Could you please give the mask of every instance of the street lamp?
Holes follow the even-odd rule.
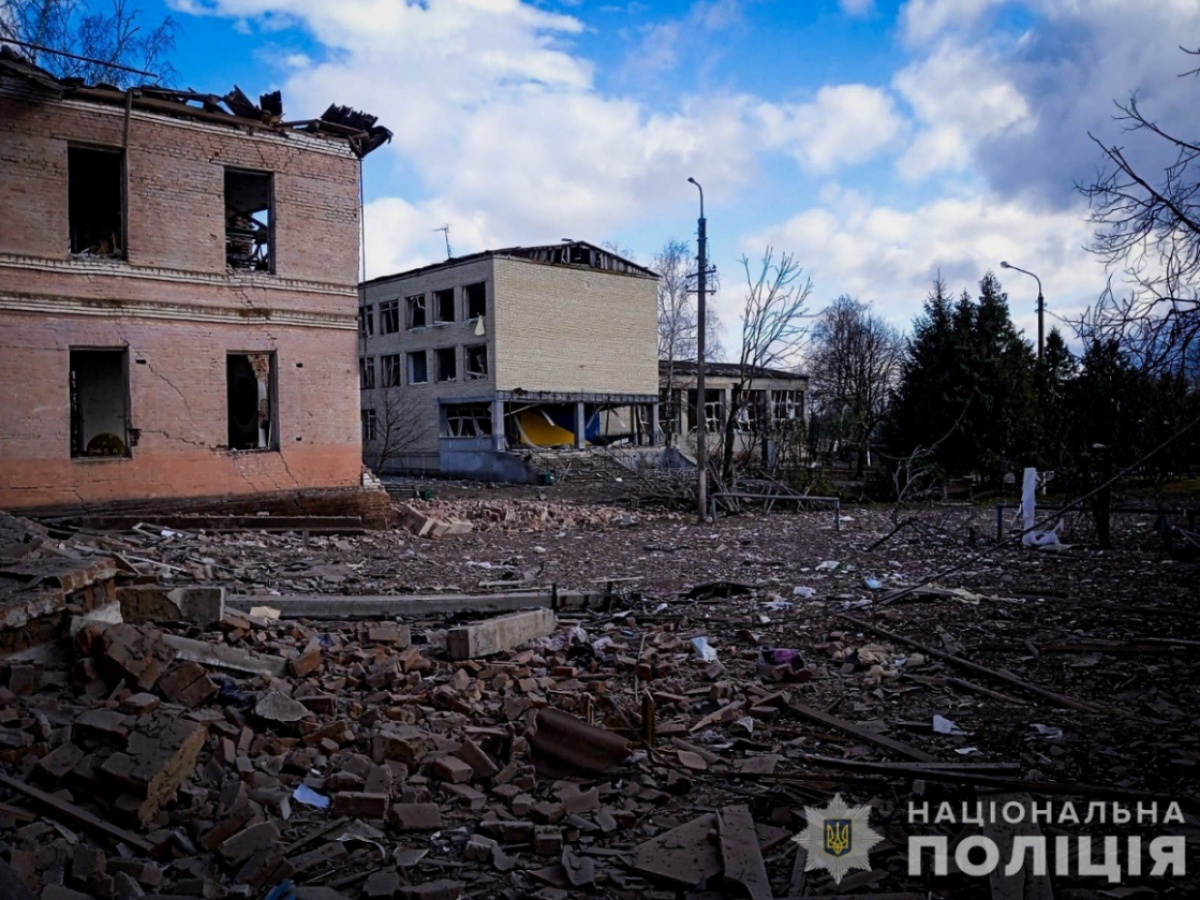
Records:
[[[706,280],[707,256],[703,190],[701,186],[692,176],[686,180],[698,188],[700,199],[700,213],[698,222],[697,345],[696,399],[695,412],[697,424],[696,454],[697,468],[697,509],[700,523],[707,521],[707,440],[705,362],[706,316]]]
[[[1044,300],[1040,278],[1036,274],[1011,264],[1006,261],[1001,261],[1000,266],[1005,269],[1011,269],[1033,277],[1037,283],[1038,287],[1037,308],[1038,324],[1037,357],[1039,364],[1043,355],[1044,335],[1043,319],[1044,315]]]

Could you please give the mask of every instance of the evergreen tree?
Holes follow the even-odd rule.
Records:
[[[934,448],[931,455],[948,475],[976,474],[989,481],[997,481],[1006,473],[1029,463],[1039,435],[1036,414],[1033,352],[1011,323],[1006,296],[995,276],[990,271],[982,278],[977,302],[964,292],[952,308],[943,283],[938,279],[915,326],[893,405],[893,414],[888,431],[893,450],[907,457],[922,448]]]

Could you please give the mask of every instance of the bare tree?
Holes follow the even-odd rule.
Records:
[[[21,42],[20,51],[31,61],[58,76],[82,79],[86,83],[108,83],[123,87],[145,81],[145,77],[124,69],[134,68],[148,73],[161,84],[169,81],[177,74],[167,60],[175,45],[176,24],[169,16],[156,25],[144,26],[140,9],[125,0],[35,0],[0,0],[0,39]]]
[[[1200,371],[1200,198],[1200,141],[1182,138],[1144,113],[1135,94],[1127,102],[1116,104],[1127,134],[1147,142],[1142,153],[1091,136],[1106,160],[1095,182],[1078,188],[1090,200],[1094,230],[1091,250],[1112,269],[1121,269],[1130,286],[1129,296],[1118,296],[1111,283],[1099,300],[1075,325],[1085,340],[1104,343],[1113,339],[1142,366],[1194,376]],[[1166,153],[1168,161],[1158,173],[1144,158]],[[1184,74],[1196,76],[1200,68]],[[1200,55],[1200,49],[1184,52]]]
[[[812,349],[808,357],[809,383],[814,416],[819,416],[834,441],[851,443],[858,451],[856,477],[863,477],[868,458],[871,437],[886,415],[889,397],[898,377],[904,346],[900,333],[871,310],[871,305],[842,294],[819,317],[812,333]]]
[[[388,463],[427,444],[429,437],[435,432],[435,425],[430,417],[421,415],[413,394],[398,387],[385,387],[363,392],[372,397],[374,405],[370,409],[375,413],[374,438],[368,440],[369,434],[364,435],[364,453],[371,468],[377,472],[382,471]]]
[[[692,259],[690,247],[687,243],[671,238],[655,257],[651,267],[659,274],[657,298],[658,358],[665,363],[665,375],[661,384],[666,417],[675,422],[679,413],[674,400],[679,384],[677,363],[695,361],[698,347],[697,313],[693,285],[696,274],[689,270]],[[720,339],[722,329],[714,307],[710,304],[706,309],[706,360],[718,360],[724,355]],[[667,432],[668,443],[673,439],[673,433]]]
[[[741,341],[737,373],[723,427],[721,477],[726,486],[733,483],[735,438],[742,412],[748,402],[747,388],[751,381],[765,369],[793,367],[797,364],[807,331],[807,302],[812,288],[811,279],[802,278],[803,271],[793,254],[783,253],[776,260],[774,248],[767,246],[756,270],[747,256],[741,260],[746,273],[747,291],[741,316]],[[772,417],[770,408],[761,411],[760,420],[769,428]]]

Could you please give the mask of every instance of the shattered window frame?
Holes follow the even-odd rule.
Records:
[[[359,362],[360,390],[370,390],[374,389],[376,385],[375,372],[375,357],[360,357]]]
[[[232,271],[255,271],[271,274],[276,273],[276,256],[275,252],[276,223],[275,180],[273,172],[227,165],[224,169],[223,194],[225,229],[225,246],[226,268]],[[243,199],[248,195],[252,196],[262,190],[266,204],[252,203]],[[265,215],[266,221],[262,222],[258,217]]]
[[[227,351],[226,356],[226,406],[228,441],[227,449],[234,452],[275,451],[279,449],[277,360],[275,351]]]
[[[364,408],[360,410],[361,416],[362,440],[365,442],[377,440],[378,430],[378,416],[376,410],[373,408]]]
[[[380,335],[399,333],[400,329],[399,308],[399,299],[393,299],[379,302]]]
[[[401,386],[401,374],[402,362],[400,353],[380,355],[380,386],[384,388],[397,387]]]
[[[483,281],[466,285],[463,288],[466,320],[471,320],[485,317],[487,314],[486,281]]]
[[[804,392],[797,390],[771,390],[772,413],[773,423],[780,424],[790,421],[803,418],[804,398]]]
[[[408,385],[425,384],[429,383],[428,372],[428,362],[426,350],[408,352],[407,357]]]
[[[131,458],[132,452],[130,417],[129,356],[128,347],[70,347],[68,361],[69,410],[70,420],[70,458],[75,459],[98,459]],[[108,430],[92,426],[95,421],[103,419],[101,404],[110,407],[107,411],[108,424],[119,423]],[[85,369],[92,369],[92,378],[85,380]],[[102,378],[97,377],[97,369],[107,369]]]
[[[426,300],[424,294],[418,294],[405,297],[406,311],[406,329],[410,330],[428,327],[428,320]]]
[[[122,148],[70,143],[67,149],[67,193],[68,251],[73,258],[94,257],[125,260],[127,236],[126,156]]]
[[[483,402],[471,402],[469,403],[446,404],[442,407],[443,413],[443,436],[455,438],[479,438],[492,436],[492,425],[490,404]]]
[[[435,379],[439,384],[458,381],[457,347],[435,348]]]
[[[487,344],[464,345],[464,381],[486,380],[489,376]]]
[[[456,321],[455,296],[455,288],[451,288],[433,291],[433,321],[435,325],[452,323]]]
[[[370,337],[374,335],[374,308],[373,304],[365,304],[358,309],[358,324],[360,337]]]

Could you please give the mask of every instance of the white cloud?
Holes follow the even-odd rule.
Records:
[[[976,295],[979,280],[989,268],[999,275],[1009,296],[1014,321],[1032,336],[1037,332],[1033,313],[1036,288],[1025,276],[1000,270],[1001,259],[1037,272],[1044,284],[1050,317],[1073,313],[1104,287],[1103,269],[1081,249],[1088,234],[1080,208],[1054,212],[984,194],[938,199],[910,211],[872,205],[866,198],[851,190],[831,189],[822,196],[820,205],[747,237],[743,243],[746,254],[757,254],[767,244],[795,252],[814,282],[813,306],[818,309],[843,292],[877,303],[877,308],[899,327],[909,328],[939,272],[954,295],[965,289]]]
[[[759,108],[767,145],[788,152],[803,166],[813,172],[828,173],[841,166],[864,162],[892,143],[901,129],[902,120],[895,110],[891,98],[882,90],[859,83],[821,87],[812,103],[803,104],[762,104]]]
[[[875,0],[840,0],[839,5],[843,13],[852,18],[868,18],[874,15],[876,11]]]

